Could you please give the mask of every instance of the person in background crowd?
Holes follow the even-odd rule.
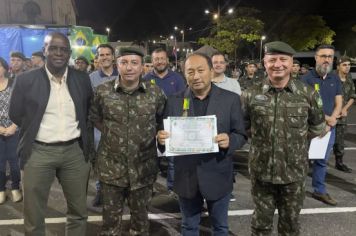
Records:
[[[13,202],[18,202],[22,200],[22,194],[20,190],[20,175],[19,160],[16,151],[19,139],[17,130],[17,126],[10,120],[9,115],[9,111],[10,97],[13,87],[14,81],[8,79],[7,74],[9,68],[7,63],[4,59],[0,57],[0,204],[3,204],[6,200],[6,184],[7,180],[6,173],[6,164],[8,163],[10,168],[11,184],[11,198]]]
[[[146,55],[143,59],[144,61],[143,76],[144,76],[153,70],[154,66],[153,68],[152,57],[150,55]]]
[[[44,60],[45,59],[42,51],[38,51],[33,53],[32,54],[31,59],[33,68],[39,68],[43,66],[44,66],[45,63]]]
[[[211,60],[207,55],[200,53],[194,53],[187,56],[184,66],[184,71],[188,86],[185,90],[175,95],[169,96],[165,110],[164,117],[175,116],[195,116],[216,115],[217,119],[217,136],[215,136],[215,141],[219,147],[219,152],[213,153],[189,155],[178,156],[174,160],[174,170],[175,178],[173,186],[174,191],[178,195],[182,218],[181,234],[184,236],[199,235],[199,227],[204,199],[206,202],[213,231],[213,235],[229,235],[228,216],[228,208],[231,194],[233,187],[233,166],[232,157],[236,149],[240,148],[246,142],[246,138],[239,96],[232,92],[219,88],[210,81],[213,75],[213,68]],[[157,135],[160,151],[164,150],[165,141],[171,134],[161,129]]]
[[[266,80],[245,90],[242,95],[242,101],[246,127],[251,133],[251,145],[249,155],[249,169],[252,187],[251,192],[255,206],[251,224],[252,236],[271,235],[273,230],[273,220],[276,208],[278,210],[278,235],[300,235],[300,227],[299,216],[305,196],[305,182],[308,170],[308,135],[313,137],[327,133],[325,129],[324,114],[320,103],[321,99],[318,93],[300,81],[290,78],[295,50],[289,45],[280,41],[265,43],[264,65],[267,73]]]
[[[346,56],[341,56],[337,61],[337,73],[341,81],[342,86],[343,102],[341,113],[341,117],[337,121],[335,135],[336,133],[335,139],[335,143],[333,147],[335,158],[335,168],[339,170],[347,173],[351,173],[352,169],[347,166],[343,161],[344,153],[344,147],[345,147],[344,143],[345,133],[347,125],[347,119],[348,113],[354,102],[355,96],[356,98],[355,91],[355,87],[350,74],[350,70],[351,62],[350,58]]]
[[[225,74],[227,63],[226,59],[223,53],[217,52],[216,52],[212,54],[211,58],[214,72],[213,75],[212,82],[219,87],[230,91],[235,93],[239,95],[241,94],[241,89],[238,81],[228,77]]]
[[[120,76],[116,81],[112,81],[99,85],[96,89],[94,100],[90,110],[90,118],[102,133],[95,167],[99,174],[99,178],[102,185],[103,201],[103,219],[102,236],[122,235],[122,216],[124,209],[125,200],[127,200],[131,215],[130,222],[130,235],[149,236],[148,205],[152,196],[153,184],[157,178],[156,151],[155,138],[158,125],[162,123],[163,112],[166,98],[162,90],[148,81],[142,81],[143,59],[143,52],[137,47],[124,47],[119,50],[117,61],[117,66]]]
[[[84,72],[88,72],[88,68],[89,64],[88,60],[83,56],[80,56],[75,59],[75,67],[76,69]]]
[[[294,59],[293,62],[292,70],[291,75],[292,78],[295,79],[300,79],[300,67],[301,63],[296,59]]]
[[[327,192],[325,182],[325,178],[327,171],[327,165],[335,140],[335,127],[340,116],[342,108],[342,85],[338,76],[332,72],[333,61],[335,49],[332,45],[321,45],[316,49],[315,58],[316,63],[314,69],[310,71],[302,77],[302,81],[311,86],[320,93],[322,99],[323,109],[325,116],[325,121],[330,130],[331,133],[326,153],[324,159],[319,159],[313,160],[312,181],[313,192],[311,197],[326,204],[335,206],[337,203]]]
[[[154,69],[143,77],[144,80],[148,80],[152,83],[155,84],[163,90],[166,96],[169,96],[175,94],[184,90],[186,86],[185,85],[183,77],[180,74],[169,69],[169,61],[166,50],[159,48],[153,51],[151,55],[152,57],[153,65]],[[174,173],[174,157],[170,156],[171,157],[166,157],[168,162],[167,173],[167,184],[168,194],[172,197],[176,197],[173,191]],[[158,165],[160,168],[160,156],[158,159]]]
[[[45,236],[45,215],[50,189],[55,177],[62,187],[67,204],[65,236],[85,236],[88,216],[87,207],[87,193],[90,165],[93,151],[92,138],[92,131],[88,118],[88,114],[92,93],[90,82],[87,74],[68,67],[69,60],[71,53],[70,42],[66,35],[58,32],[53,32],[45,37],[43,50],[46,58],[45,66],[19,75],[16,79],[15,85],[11,96],[9,114],[10,118],[20,129],[18,151],[24,173],[23,177],[24,207],[23,211],[25,235],[38,236]]]
[[[18,75],[25,71],[25,64],[26,58],[23,53],[19,52],[11,52],[10,55],[10,78],[13,79]]]
[[[95,91],[96,87],[103,83],[117,79],[118,73],[117,69],[114,64],[115,54],[114,48],[109,44],[100,44],[97,48],[96,52],[97,62],[98,60],[99,69],[93,72],[89,75],[93,91]],[[98,180],[96,183],[96,195],[92,202],[93,207],[98,207],[102,205],[102,198],[100,182]],[[96,128],[94,128],[94,140],[95,150],[97,150],[100,141],[101,135],[100,131]],[[95,64],[95,58],[94,60],[94,66]]]
[[[300,70],[300,72],[301,76],[307,74],[309,72],[310,68],[311,67],[307,64],[302,64]]]
[[[259,78],[256,72],[257,72],[257,65],[255,61],[251,60],[249,61],[247,61],[245,65],[245,74],[241,77],[239,78],[239,82],[242,90],[244,90],[255,84],[260,82],[262,78]]]

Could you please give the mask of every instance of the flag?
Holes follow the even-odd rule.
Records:
[[[174,46],[173,47],[172,54],[175,58],[177,61],[177,42],[175,37],[174,39]]]

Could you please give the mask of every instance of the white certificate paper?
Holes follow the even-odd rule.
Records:
[[[311,143],[309,149],[309,159],[324,159],[327,149],[331,133],[330,130],[326,135],[321,138],[320,137],[316,137],[311,140]]]
[[[175,156],[193,154],[211,153],[219,151],[218,144],[214,140],[217,133],[217,122],[215,114],[214,116],[183,117],[169,117],[164,120],[164,127],[165,131],[169,132],[170,136],[165,142],[166,148],[166,156]]]

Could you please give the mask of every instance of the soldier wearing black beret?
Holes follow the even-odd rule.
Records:
[[[294,59],[293,62],[292,71],[291,75],[293,79],[300,79],[300,67],[301,63],[298,60]]]

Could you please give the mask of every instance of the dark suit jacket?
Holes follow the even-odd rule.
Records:
[[[45,68],[43,67],[38,69],[32,70],[19,75],[16,79],[10,102],[10,106],[9,115],[11,120],[20,127],[20,139],[17,150],[19,157],[22,158],[22,164],[24,164],[31,154],[32,149],[32,145],[36,137],[49,99],[50,89],[50,83]],[[84,154],[88,161],[91,150],[91,145],[93,138],[89,136],[92,135],[91,129],[88,120],[88,111],[92,94],[92,90],[89,77],[86,73],[70,68],[68,68],[67,82],[69,91],[75,106],[76,116],[79,123],[79,127],[81,131],[81,142]]]
[[[233,187],[233,166],[232,157],[235,150],[243,146],[246,141],[246,137],[241,109],[240,99],[239,95],[220,88],[212,84],[212,88],[210,94],[209,102],[206,115],[217,115],[217,126],[218,134],[226,132],[229,136],[230,144],[227,150],[220,149],[219,153],[203,154],[180,156],[174,157],[174,168],[175,172],[174,185],[174,191],[180,196],[186,198],[192,198],[196,195],[198,191],[208,200],[216,200],[231,192]],[[182,116],[183,110],[184,93],[189,95],[192,102],[192,95],[190,91],[187,93],[184,91],[176,95],[169,97],[167,103],[165,111],[165,117],[172,116]],[[194,116],[194,111],[193,104],[191,101],[188,116]]]

